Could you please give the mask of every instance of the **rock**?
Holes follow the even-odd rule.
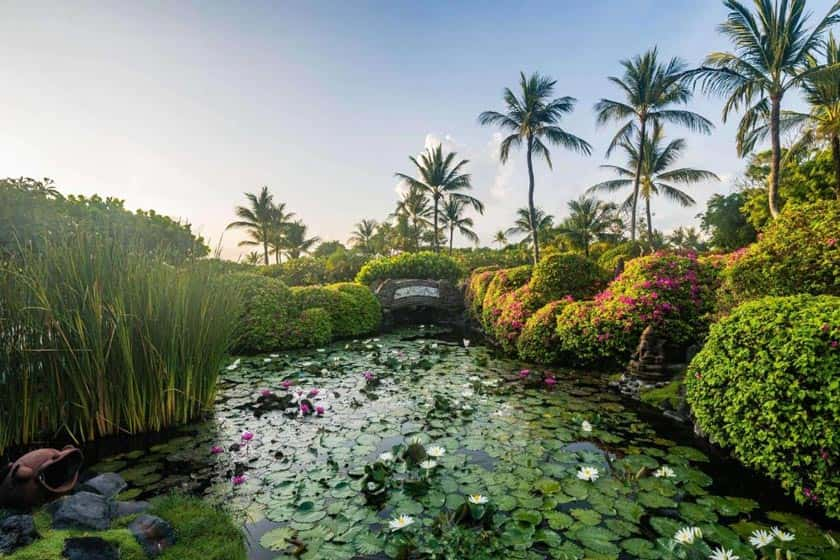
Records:
[[[175,538],[174,531],[169,523],[159,517],[151,515],[144,514],[135,519],[128,527],[138,542],[147,554],[152,557],[160,555],[167,548],[175,543]]]
[[[116,511],[114,517],[122,517],[146,512],[151,506],[150,502],[142,501],[120,501],[116,503]]]
[[[112,544],[99,537],[80,537],[78,538],[69,538],[65,540],[62,556],[70,560],[119,560],[119,550]]]
[[[16,549],[30,544],[36,540],[39,536],[36,529],[33,517],[30,515],[11,515],[0,521],[0,555],[9,554]]]
[[[128,486],[121,476],[115,473],[104,473],[84,482],[79,489],[82,491],[86,491],[101,495],[109,499],[113,499]]]
[[[85,491],[65,497],[54,503],[54,507],[49,508],[52,512],[52,526],[56,529],[83,529],[104,530],[109,528],[114,508],[113,503],[101,495]]]

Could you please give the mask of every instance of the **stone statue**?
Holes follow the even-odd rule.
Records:
[[[641,379],[652,380],[660,380],[666,377],[665,342],[655,331],[653,325],[648,325],[641,335],[638,347],[629,364],[628,368],[631,374]]]
[[[46,448],[36,450],[24,455],[14,462],[0,469],[0,507],[27,509],[41,505],[71,491],[76,485],[83,460],[82,452],[74,447],[68,446],[61,450]]]

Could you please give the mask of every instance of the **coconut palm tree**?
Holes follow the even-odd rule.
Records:
[[[424,192],[414,187],[409,187],[408,191],[402,194],[401,198],[398,202],[395,211],[392,216],[396,218],[404,217],[411,228],[411,234],[414,244],[414,250],[419,252],[420,246],[420,241],[424,228],[429,226],[431,223],[429,219],[432,214],[432,210],[429,206],[429,202]]]
[[[285,241],[284,237],[286,233],[286,227],[295,215],[293,212],[286,212],[286,203],[274,204],[273,211],[273,218],[269,238],[269,246],[275,257],[275,263],[280,263]]]
[[[768,179],[768,204],[771,215],[775,218],[779,214],[778,193],[782,150],[780,136],[783,98],[788,91],[804,85],[809,78],[816,78],[826,69],[807,63],[824,45],[824,36],[831,26],[840,22],[840,1],[834,3],[826,15],[812,28],[805,27],[810,14],[806,11],[806,0],[754,0],[754,12],[738,0],[725,0],[724,5],[730,10],[727,19],[718,29],[734,44],[734,52],[715,52],[708,55],[702,67],[692,72],[693,78],[700,81],[705,91],[727,96],[722,115],[724,123],[732,112],[743,111],[736,139],[737,154],[742,157],[752,151],[762,136],[762,124],[768,124],[771,144],[771,167]]]
[[[609,77],[610,81],[622,90],[624,101],[601,99],[595,106],[598,124],[603,125],[610,122],[622,123],[607,151],[608,157],[616,147],[625,143],[635,135],[638,141],[639,165],[644,159],[644,147],[641,140],[647,137],[649,125],[666,122],[684,126],[693,131],[709,133],[714,125],[699,114],[676,107],[687,104],[693,94],[686,82],[686,64],[678,58],[673,58],[664,65],[659,60],[658,50],[654,48],[632,59],[620,61],[624,71],[622,77]],[[634,174],[631,213],[631,242],[636,240],[637,213],[641,168],[637,167]]]
[[[494,236],[493,242],[499,244],[499,248],[501,249],[509,242],[506,235],[505,230],[498,230]]]
[[[269,265],[269,247],[276,216],[273,195],[269,193],[267,186],[263,186],[258,194],[250,193],[244,193],[249,205],[235,207],[235,213],[240,219],[229,224],[225,229],[238,228],[246,229],[251,238],[240,242],[238,246],[247,246],[262,245],[263,249],[264,264]]]
[[[676,249],[695,251],[705,251],[707,246],[703,240],[699,231],[693,227],[679,227],[672,232],[667,238],[667,243]]]
[[[505,112],[485,111],[479,115],[479,124],[497,126],[510,134],[501,141],[499,154],[501,163],[506,163],[509,157],[511,147],[525,144],[526,158],[529,178],[528,207],[530,218],[527,223],[536,228],[539,222],[534,201],[534,182],[533,159],[535,155],[545,159],[551,170],[552,166],[548,144],[559,146],[586,155],[591,155],[591,146],[584,140],[566,131],[558,125],[563,116],[573,111],[576,99],[569,97],[552,98],[556,81],[536,73],[526,78],[525,73],[520,72],[520,91],[518,97],[510,88],[505,88],[503,95],[506,108]],[[531,229],[531,237],[533,244],[533,256],[535,264],[539,261],[539,238],[538,229]]]
[[[355,225],[355,228],[350,237],[350,241],[354,247],[360,248],[364,254],[373,254],[373,242],[379,227],[378,221],[373,220],[364,219]]]
[[[307,253],[320,241],[320,237],[314,236],[307,239],[307,226],[300,221],[295,221],[285,225],[282,246],[284,251],[289,259],[297,259],[303,254]]]
[[[442,147],[439,143],[435,148],[427,148],[420,158],[408,157],[417,169],[419,177],[415,178],[403,173],[396,173],[396,176],[404,181],[412,188],[416,189],[431,198],[433,207],[433,235],[435,252],[439,252],[439,206],[446,198],[454,198],[472,206],[478,213],[483,213],[485,207],[479,200],[460,191],[467,190],[472,188],[469,174],[461,173],[461,169],[467,164],[469,160],[461,160],[456,163],[456,152],[451,152],[444,155]]]
[[[246,254],[244,258],[245,264],[254,265],[258,265],[262,257],[259,252],[253,251]]]
[[[591,244],[598,241],[603,241],[614,236],[614,231],[620,221],[617,215],[617,205],[613,203],[599,200],[593,197],[582,196],[577,199],[568,202],[568,207],[570,214],[561,224],[558,229],[558,233],[565,236],[575,247],[583,250],[585,256],[589,257]]]
[[[450,197],[444,203],[442,208],[443,220],[445,225],[449,231],[449,254],[452,255],[454,235],[456,231],[474,243],[479,243],[479,236],[470,228],[474,227],[473,219],[464,215],[467,204],[465,201]]]
[[[523,241],[527,244],[532,245],[535,231],[539,242],[545,239],[553,227],[554,223],[554,217],[538,207],[532,209],[525,207],[517,210],[516,215],[517,217],[512,227],[507,229],[505,233],[511,235],[525,234],[526,236]],[[533,214],[535,222],[530,221]]]
[[[689,185],[703,181],[713,180],[719,181],[718,176],[709,171],[690,168],[671,169],[673,165],[684,153],[686,146],[685,140],[677,139],[665,144],[661,125],[655,124],[651,135],[639,144],[634,138],[623,140],[620,146],[625,152],[628,160],[627,167],[603,164],[601,168],[613,170],[620,178],[599,183],[587,189],[586,193],[613,192],[629,187],[634,187],[629,196],[622,205],[623,210],[631,209],[639,196],[645,200],[648,235],[650,239],[653,235],[652,215],[650,201],[653,196],[662,195],[684,207],[694,206],[695,202],[693,198],[672,184]],[[640,178],[639,191],[635,187],[635,176]],[[643,156],[639,157],[640,149]]]

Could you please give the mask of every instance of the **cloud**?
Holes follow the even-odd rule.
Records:
[[[495,132],[488,143],[487,148],[488,158],[495,163],[495,175],[490,190],[491,197],[500,201],[507,199],[511,191],[511,182],[515,169],[514,165],[509,159],[507,164],[502,164],[499,159],[500,148],[503,137],[501,133]]]

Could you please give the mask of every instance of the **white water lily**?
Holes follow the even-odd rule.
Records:
[[[402,514],[389,521],[389,526],[392,532],[397,531],[406,527],[414,523],[414,519],[408,515]]]
[[[469,376],[468,380],[472,382],[479,381],[480,381],[481,378],[480,377],[476,375],[471,375],[473,376]]]
[[[434,458],[439,458],[443,456],[446,451],[444,447],[438,446],[432,446],[426,449],[427,455]]]
[[[264,357],[263,362],[267,363],[272,361],[272,359],[270,358],[265,358]]]
[[[713,550],[711,555],[709,556],[709,560],[740,560],[739,556],[735,555],[733,551],[729,550],[720,547]]]
[[[663,466],[653,472],[653,476],[657,478],[674,478],[676,475],[674,470],[668,466]]]
[[[584,419],[581,424],[581,430],[584,432],[591,432],[592,430],[592,424]]]
[[[317,352],[322,353],[326,352],[326,349],[324,348],[319,348],[318,347]]]
[[[434,350],[437,350],[439,346],[438,345],[437,343],[432,343],[434,344],[431,344],[430,348]]]
[[[773,542],[775,538],[774,535],[764,530],[754,530],[749,539],[750,544],[756,548],[761,548],[768,545]]]
[[[271,358],[279,358],[280,354],[276,353],[273,353],[269,355]]]
[[[239,365],[242,359],[238,358],[235,361],[226,368],[228,371],[232,371],[236,369]]]
[[[702,530],[698,527],[683,527],[674,534],[673,540],[678,543],[684,545],[689,545],[694,543],[696,539],[702,539]]]
[[[463,344],[465,348],[469,348],[471,341],[468,339],[463,339]]]
[[[395,458],[392,452],[383,452],[378,457],[380,461],[385,462],[390,462],[394,461]]]
[[[771,530],[774,537],[780,541],[785,542],[790,542],[795,540],[795,534],[790,532],[782,531],[779,527],[774,526]]]
[[[468,496],[468,501],[473,504],[477,505],[481,505],[485,504],[489,502],[489,498],[480,494],[472,494]]]
[[[420,463],[420,467],[426,470],[431,470],[435,468],[437,466],[437,462],[433,460],[427,460]]]
[[[581,480],[588,481],[596,481],[599,477],[599,472],[597,468],[588,466],[583,466],[585,467],[581,467],[577,473],[577,478]]]
[[[465,390],[460,394],[465,398],[470,398],[474,396],[474,391],[470,390]]]

